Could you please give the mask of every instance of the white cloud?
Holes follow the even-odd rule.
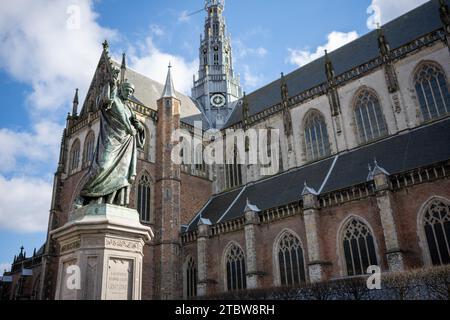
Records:
[[[289,48],[288,50],[290,54],[287,60],[290,63],[298,66],[302,66],[310,62],[315,60],[324,55],[324,51],[326,50],[329,52],[333,51],[342,46],[358,38],[358,35],[356,31],[352,31],[347,33],[334,31],[327,35],[328,41],[325,45],[319,46],[313,51],[305,49],[302,50]]]
[[[253,72],[252,71],[248,65],[243,65],[244,73],[244,85],[247,90],[249,90],[254,89],[258,87],[262,84],[264,80],[264,76],[262,74],[258,74]]]
[[[6,269],[7,272],[10,271],[11,265],[11,263],[0,263],[0,275],[4,275],[3,274]]]
[[[102,27],[96,22],[97,16],[93,9],[93,0],[38,0],[32,1],[18,0],[3,3],[0,12],[0,67],[14,79],[30,86],[31,90],[26,98],[29,113],[32,115],[30,129],[19,131],[0,127],[0,215],[0,228],[16,231],[26,232],[45,231],[51,202],[52,185],[45,177],[51,176],[47,165],[56,166],[58,157],[62,126],[54,122],[54,118],[63,123],[64,119],[60,117],[64,110],[69,111],[75,88],[80,88],[81,95],[87,91],[102,49],[100,44],[106,39],[112,40],[117,36],[114,31]],[[27,172],[32,173],[33,177],[29,176]],[[1,106],[7,108],[14,106]]]
[[[181,22],[188,22],[190,19],[190,15],[188,11],[185,10],[181,12],[178,18],[178,21]]]
[[[48,213],[50,208],[52,189],[52,184],[44,179],[28,177],[20,177],[8,179],[0,174],[0,190],[4,190],[0,194],[0,229],[6,229],[11,231],[24,232],[38,232],[47,231]]]
[[[64,0],[60,1],[44,0],[29,1],[25,0],[19,0],[2,3],[0,13],[0,68],[4,69],[16,79],[32,86],[32,93],[27,97],[32,112],[49,111],[55,111],[68,105],[76,87],[87,88],[100,55],[101,49],[101,42],[106,38],[112,39],[116,35],[114,31],[100,26],[96,21],[97,16],[93,10],[92,0]]]
[[[164,84],[167,73],[167,69],[169,62],[172,64],[172,73],[175,89],[185,94],[189,94],[192,86],[192,76],[195,74],[198,67],[198,60],[187,61],[182,57],[165,52],[156,47],[151,37],[148,37],[145,42],[138,47],[132,47],[129,49],[128,60],[129,58],[131,68],[136,70],[152,79]]]
[[[367,27],[370,29],[374,29],[377,27],[377,23],[384,24],[411,10],[424,3],[429,0],[372,0],[372,4],[368,7],[367,12],[370,16],[367,21]]]
[[[234,42],[235,54],[240,58],[244,58],[248,56],[254,56],[260,58],[264,58],[267,54],[267,50],[263,47],[259,46],[261,47],[254,48],[248,47],[239,39],[238,39]]]
[[[7,129],[0,128],[0,150],[3,150],[0,154],[0,174],[5,173],[10,173],[18,170],[18,161],[25,160],[31,162],[43,162],[55,164],[58,158],[58,146],[60,143],[61,135],[63,128],[57,123],[43,121],[35,124],[32,132],[19,132]],[[0,202],[0,209],[1,211],[2,202]]]
[[[153,24],[151,26],[150,24],[150,29],[151,33],[157,36],[159,36],[159,37],[164,35],[165,33],[165,32],[159,25]]]

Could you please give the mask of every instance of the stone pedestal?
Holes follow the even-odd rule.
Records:
[[[106,204],[95,204],[76,209],[72,213],[67,224],[62,227],[51,232],[51,236],[58,242],[60,250],[57,285],[55,300],[141,300],[141,293],[143,254],[143,246],[154,237],[151,228],[141,225],[138,212],[132,209]]]

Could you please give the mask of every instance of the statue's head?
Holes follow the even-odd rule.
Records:
[[[127,81],[126,81],[122,83],[120,89],[120,93],[121,95],[124,100],[128,100],[134,93],[135,89],[134,90],[134,85],[130,83]]]
[[[119,73],[120,75],[120,70],[117,66],[113,66],[112,71],[113,77],[114,79],[118,79]]]

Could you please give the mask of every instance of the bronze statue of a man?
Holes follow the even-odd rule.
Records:
[[[93,161],[89,170],[87,181],[81,191],[78,205],[86,205],[90,203],[105,203],[125,206],[129,204],[130,187],[136,178],[137,147],[143,147],[145,140],[145,132],[142,124],[138,121],[134,112],[128,103],[134,92],[134,87],[131,83],[125,82],[119,85],[117,79],[117,73],[115,69],[114,80],[110,89],[110,83],[105,90],[107,92],[101,99],[100,107],[101,111],[100,124],[100,129]]]

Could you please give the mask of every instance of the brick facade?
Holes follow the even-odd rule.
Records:
[[[400,271],[432,265],[423,228],[423,212],[430,200],[437,199],[450,203],[450,163],[448,158],[428,162],[425,167],[420,166],[391,175],[380,166],[368,170],[373,176],[362,183],[354,184],[352,178],[344,188],[323,193],[305,188],[306,192],[301,192],[303,185],[295,186],[299,196],[295,201],[259,211],[250,206],[231,220],[209,222],[203,217],[193,229],[185,232],[187,225],[192,223],[213,194],[217,196],[228,191],[224,166],[216,165],[201,174],[173,163],[170,158],[174,142],[171,137],[173,131],[181,127],[193,131],[193,127],[182,120],[189,97],[173,95],[154,99],[146,106],[137,102],[131,103],[148,134],[147,145],[139,154],[136,180],[131,190],[130,207],[137,208],[137,191],[139,179],[144,172],[151,179],[151,226],[155,233],[155,240],[145,247],[142,284],[142,299],[169,299],[186,298],[186,260],[193,257],[197,270],[197,295],[204,296],[218,294],[227,290],[226,251],[233,244],[244,252],[247,288],[267,288],[280,286],[282,281],[278,256],[278,245],[282,235],[288,233],[296,237],[300,243],[306,282],[314,282],[345,277],[349,275],[343,247],[343,233],[347,223],[355,218],[367,227],[373,239],[376,262],[383,272]],[[399,48],[382,47],[382,33],[378,30],[379,55],[361,66],[353,67],[339,75],[334,73],[331,53],[322,71],[327,73],[327,81],[283,99],[246,119],[245,127],[256,129],[273,128],[285,132],[287,117],[293,129],[280,137],[281,172],[307,167],[362,148],[379,141],[360,142],[355,114],[355,100],[360,92],[367,91],[377,98],[388,135],[376,139],[385,140],[412,133],[417,127],[431,126],[448,120],[448,113],[430,122],[424,122],[413,80],[416,71],[426,64],[435,65],[449,79],[450,71],[449,26],[439,27],[433,25],[433,29],[412,39],[403,39]],[[98,133],[98,113],[88,108],[79,115],[69,116],[62,140],[60,157],[50,214],[49,232],[67,223],[74,201],[82,186],[86,168],[69,168],[70,153],[75,141],[79,141],[82,147],[89,132]],[[324,131],[328,135],[330,152],[325,159],[308,159],[306,155],[305,136],[305,118],[313,111],[321,114],[325,122]],[[33,275],[42,273],[39,298],[54,299],[59,249],[49,237],[42,256],[42,264],[33,267]],[[264,180],[259,165],[243,166],[243,185],[250,186]],[[20,277],[14,273],[10,290],[14,291]],[[229,128],[239,129],[245,126],[240,121],[229,124]],[[143,76],[129,70],[126,75],[139,79]],[[93,81],[95,87],[98,75],[102,70],[99,66]],[[26,279],[25,289],[29,291],[31,279]],[[104,52],[99,65],[103,63],[108,52]],[[270,190],[275,199],[277,190]],[[418,10],[408,17],[420,14]],[[88,100],[85,107],[90,107]]]

